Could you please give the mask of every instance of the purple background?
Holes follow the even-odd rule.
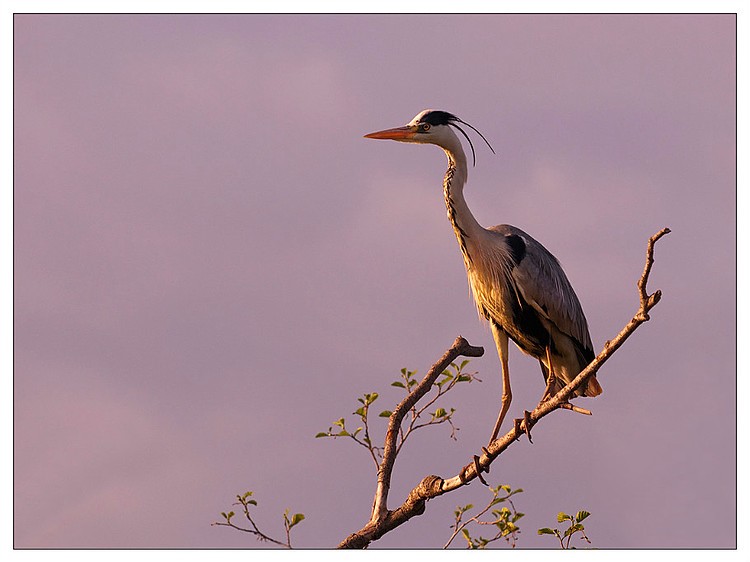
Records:
[[[394,507],[425,474],[453,476],[487,440],[500,404],[499,364],[489,331],[475,316],[458,247],[444,212],[441,189],[445,158],[438,149],[363,140],[364,133],[405,123],[427,106],[452,111],[482,131],[498,152],[494,157],[476,136],[477,162],[466,189],[467,200],[482,225],[506,222],[527,230],[560,258],[585,308],[596,349],[619,331],[637,309],[636,281],[642,272],[646,239],[665,225],[674,231],[658,244],[650,290],[663,289],[664,297],[651,318],[601,370],[602,397],[578,402],[594,411],[593,418],[558,411],[535,428],[534,445],[518,442],[494,464],[488,481],[525,488],[515,506],[525,513],[519,547],[555,547],[554,539],[535,535],[540,526],[554,526],[557,511],[589,510],[586,528],[596,547],[735,547],[736,498],[735,17],[730,15],[675,16],[15,16],[14,93],[14,529],[15,547],[257,547],[252,536],[208,525],[244,490],[255,490],[261,528],[280,538],[283,509],[307,514],[292,536],[297,547],[332,547],[368,520],[376,476],[365,450],[348,442],[313,437],[353,411],[362,392],[380,391],[374,410],[390,409],[402,395],[390,385],[404,366],[423,374],[459,334],[488,352],[470,365],[484,382],[461,387],[443,405],[457,407],[458,442],[449,440],[447,426],[416,433],[397,462],[390,505]],[[487,491],[477,483],[430,502],[426,512],[372,547],[440,547],[449,538],[454,506],[487,501]],[[511,417],[535,405],[544,388],[537,364],[513,347],[510,357],[514,396]],[[372,430],[381,436],[386,420],[375,418]]]

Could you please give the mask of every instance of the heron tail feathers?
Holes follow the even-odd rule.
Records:
[[[588,365],[588,361],[580,357],[578,362],[568,362],[562,361],[554,366],[555,372],[557,379],[554,391],[556,393],[572,380]],[[573,396],[595,397],[602,393],[603,390],[595,375],[590,376],[586,383],[576,390]],[[549,372],[547,367],[541,359],[540,364],[543,376],[546,382]]]
[[[593,397],[597,396],[602,393],[602,388],[596,378],[596,375],[592,375],[588,380],[584,395],[584,396],[589,397]]]

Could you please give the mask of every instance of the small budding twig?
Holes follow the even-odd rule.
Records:
[[[248,533],[256,537],[259,541],[272,543],[286,548],[291,549],[290,529],[305,517],[300,514],[296,514],[290,523],[287,513],[284,514],[285,530],[287,539],[286,543],[279,541],[260,531],[249,510],[249,505],[257,505],[257,501],[252,498],[253,492],[249,491],[242,495],[236,495],[237,501],[234,505],[241,505],[245,518],[250,524],[252,528],[243,527],[234,523],[232,519],[235,515],[235,511],[222,512],[223,522],[215,522],[210,525],[215,526],[222,526],[229,527],[236,530]]]
[[[524,490],[520,489],[513,490],[506,484],[489,489],[493,492],[493,496],[487,505],[477,514],[465,521],[462,520],[464,515],[473,508],[472,504],[462,507],[458,507],[454,513],[455,519],[454,531],[449,539],[442,549],[447,549],[458,534],[462,533],[470,548],[484,548],[491,543],[504,538],[514,549],[520,529],[514,524],[525,514],[517,511],[511,497]],[[488,539],[481,537],[475,539],[470,536],[467,527],[472,524],[483,526],[493,526],[497,528],[495,535]],[[494,507],[507,501],[512,509],[505,508],[491,512],[495,517],[495,521],[484,521],[480,519]],[[500,490],[506,491],[505,497],[500,497]]]
[[[654,245],[662,237],[671,231],[665,227],[648,240],[644,270],[637,284],[640,301],[639,309],[619,334],[605,344],[604,348],[594,360],[569,383],[552,397],[538,405],[532,412],[525,412],[524,420],[517,420],[513,428],[486,448],[482,448],[482,455],[474,456],[473,462],[463,467],[457,475],[447,479],[432,475],[426,476],[408,495],[407,499],[393,511],[387,509],[387,499],[393,467],[397,451],[396,442],[400,426],[406,413],[427,393],[438,376],[457,356],[477,357],[483,354],[483,348],[471,346],[463,337],[457,338],[453,345],[433,367],[419,384],[398,406],[391,416],[385,442],[383,459],[378,472],[378,482],[370,521],[360,530],[352,534],[339,544],[338,548],[366,548],[370,543],[414,517],[423,514],[428,500],[468,484],[484,472],[488,472],[492,462],[513,443],[525,434],[530,438],[531,428],[542,418],[567,403],[574,391],[596,372],[640,325],[649,320],[649,311],[661,300],[661,291],[657,290],[651,296],[647,292],[646,287],[654,260]]]

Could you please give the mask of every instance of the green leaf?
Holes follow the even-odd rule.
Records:
[[[403,368],[399,371],[404,375],[406,375],[407,371],[407,369],[405,368]]]
[[[322,432],[315,434],[315,438],[325,437],[329,436],[329,433]]]
[[[576,522],[579,523],[591,515],[590,512],[584,511],[586,510],[582,510],[577,512],[575,519]]]
[[[297,514],[294,514],[289,525],[290,530],[293,526],[294,526],[300,522],[305,519],[305,518],[304,514],[300,513],[295,513]]]
[[[255,505],[257,506],[258,504],[256,500],[252,499],[245,502],[248,504]]]
[[[439,408],[435,411],[434,416],[435,417],[437,418],[446,416],[447,413],[445,409],[443,408]]]
[[[403,388],[406,388],[404,384],[405,383],[403,383],[399,381],[395,381],[391,383],[391,386]]]
[[[555,531],[549,528],[545,528],[547,527],[538,529],[538,535],[542,535],[547,534],[554,535],[555,533]]]
[[[574,524],[569,527],[564,533],[562,538],[565,538],[575,533],[575,532],[583,530],[583,526],[579,524]]]
[[[336,434],[336,436],[348,436],[350,435],[348,431],[344,430],[343,430]]]
[[[459,375],[457,380],[459,381],[457,382],[466,382],[471,380],[471,376],[467,375]]]
[[[569,515],[563,512],[559,512],[557,516],[557,521],[559,522],[563,522],[567,520],[573,520],[572,516]]]
[[[362,417],[364,417],[365,411],[364,412],[364,407],[360,407],[352,414]]]
[[[384,417],[389,418],[392,414],[392,412],[388,410],[383,410],[379,415],[379,417]]]
[[[462,361],[459,367],[460,371],[461,370],[470,362],[468,361],[470,360],[466,359]]]

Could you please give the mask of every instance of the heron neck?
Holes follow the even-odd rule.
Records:
[[[471,265],[471,258],[467,248],[468,240],[479,237],[479,233],[483,230],[471,212],[463,196],[463,188],[467,181],[468,173],[464,151],[460,147],[456,151],[443,148],[448,158],[448,168],[444,177],[444,194],[448,217],[453,228],[467,267]]]

